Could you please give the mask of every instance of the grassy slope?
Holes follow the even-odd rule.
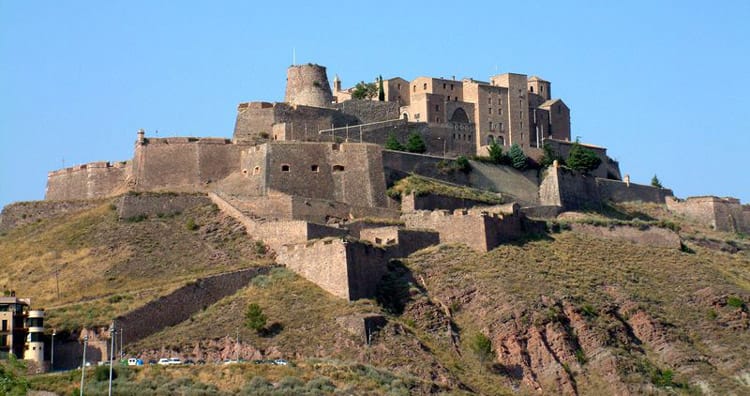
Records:
[[[4,269],[0,274],[0,286],[5,290],[15,290],[18,296],[31,296],[34,307],[46,307],[49,315],[48,324],[64,329],[108,323],[113,316],[131,309],[198,277],[269,262],[256,254],[256,246],[232,220],[224,216],[212,206],[196,208],[176,216],[151,218],[136,222],[118,221],[114,207],[107,203],[95,209],[39,222],[20,227],[0,236],[0,261]],[[186,225],[190,218],[200,226],[197,230],[190,230]],[[57,298],[55,271],[59,274],[60,298]]]

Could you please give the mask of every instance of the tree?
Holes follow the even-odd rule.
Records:
[[[559,155],[554,151],[549,143],[543,143],[543,155],[540,162],[542,166],[547,167],[552,165],[555,160],[558,160],[559,164],[563,162]]]
[[[488,154],[490,158],[493,163],[500,164],[505,161],[505,156],[502,150],[502,146],[497,143],[493,141],[488,147]]]
[[[248,307],[245,316],[246,321],[245,322],[246,326],[260,333],[264,329],[266,324],[267,318],[262,309],[259,305],[255,303],[251,303]]]
[[[493,355],[492,342],[487,336],[482,333],[476,333],[470,342],[470,348],[481,362],[484,363],[492,359]]]
[[[378,92],[378,100],[382,102],[383,101],[385,101],[385,97],[384,86],[382,75],[380,75],[378,81],[379,81]]]
[[[405,148],[406,148],[406,151],[416,153],[422,153],[426,152],[426,145],[422,137],[419,133],[414,132],[409,134]]]
[[[373,83],[366,83],[362,81],[357,83],[352,93],[352,98],[361,100],[364,99],[371,99],[375,97],[378,93],[378,89],[377,84]]]
[[[596,169],[601,164],[601,160],[594,151],[583,146],[581,146],[577,138],[570,151],[568,158],[566,162],[568,167],[575,170],[586,172]]]
[[[528,159],[527,157],[519,145],[513,144],[510,149],[508,155],[511,161],[511,165],[515,168],[521,170],[526,168]]]
[[[405,149],[404,145],[400,143],[396,136],[392,131],[388,136],[388,137],[385,143],[385,148],[389,150],[401,151],[405,151]]]
[[[656,175],[655,174],[651,180],[651,186],[658,188],[663,188],[663,187],[660,181]]]

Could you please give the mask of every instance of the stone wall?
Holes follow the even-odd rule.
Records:
[[[215,138],[150,138],[141,143],[137,144],[133,164],[133,172],[134,186],[137,191],[156,191],[160,190],[179,191],[205,191],[214,183],[227,176],[238,169],[240,164],[240,151],[244,146],[231,144],[230,140]]]
[[[641,245],[656,247],[679,249],[681,246],[681,241],[679,235],[672,231],[667,229],[652,227],[644,229],[628,226],[621,226],[603,227],[585,224],[572,223],[570,226],[572,231],[582,233],[593,236],[597,238],[622,241],[626,241]]]
[[[438,232],[422,230],[411,230],[396,226],[388,226],[384,227],[363,228],[359,233],[360,239],[368,241],[378,246],[391,247],[391,252],[393,257],[406,257],[417,251],[440,243],[440,237]]]
[[[233,294],[241,288],[247,285],[253,277],[268,273],[269,267],[250,268],[233,272],[202,278],[183,286],[172,293],[150,302],[139,308],[115,319],[115,328],[124,328],[123,339],[124,344],[132,343],[160,331],[169,326],[173,326],[186,320],[193,314],[213,304],[222,298]]]
[[[259,148],[250,148],[242,154],[242,168],[249,183],[259,184],[258,190],[267,193],[272,190],[286,194],[309,198],[342,202],[359,207],[387,207],[382,162],[381,149],[378,145],[353,143],[336,144],[295,142],[287,143],[270,143]]]
[[[349,300],[373,297],[377,283],[387,271],[387,262],[390,254],[384,249],[375,247],[368,244],[340,239],[328,238],[301,244],[283,246],[277,253],[277,261],[335,296]]]
[[[492,213],[481,210],[457,210],[452,213],[447,211],[421,211],[401,214],[407,228],[431,229],[438,231],[440,238],[440,243],[462,243],[479,252],[486,252],[493,249],[502,243],[518,238],[524,234],[521,218],[519,215],[503,215],[496,213]]]
[[[470,160],[471,171],[466,173],[460,171],[446,172],[440,170],[438,165],[444,158],[418,154],[387,150],[383,150],[383,163],[387,185],[392,185],[396,181],[407,176],[412,173],[453,183],[487,190],[499,193],[508,200],[516,201],[525,206],[538,204],[538,178],[535,169],[522,172],[507,166],[488,164]]]
[[[4,232],[23,225],[35,222],[41,219],[46,219],[63,215],[70,213],[74,213],[90,209],[103,204],[105,200],[78,200],[76,201],[45,201],[17,202],[5,206],[0,214],[0,232]]]
[[[210,204],[211,200],[204,194],[187,194],[165,193],[128,193],[121,197],[117,202],[118,215],[120,219],[125,219],[143,216],[148,216],[171,215],[181,213],[190,208]]]
[[[132,165],[129,161],[113,163],[105,162],[95,162],[50,172],[49,171],[45,196],[45,200],[67,200],[94,199],[112,196],[122,193],[126,190],[127,183],[132,171]]]
[[[593,176],[584,174],[560,167],[550,167],[545,169],[543,178],[539,188],[540,201],[541,205],[546,205],[559,206],[567,210],[601,209],[601,198],[597,186],[596,180]]]
[[[590,174],[596,177],[608,179],[622,179],[619,167],[619,163],[608,157],[606,148],[587,144],[582,144],[580,145],[592,151],[600,158],[601,162],[598,168],[590,172]],[[564,159],[568,159],[570,151],[574,144],[574,142],[552,139],[545,139],[543,144],[548,144],[550,147],[556,154]]]
[[[399,105],[397,102],[383,102],[371,100],[358,100],[354,99],[334,104],[334,108],[357,119],[362,124],[391,120],[400,118]]]
[[[599,178],[596,182],[601,199],[606,201],[619,202],[637,201],[664,204],[666,197],[674,195],[671,189],[659,188],[648,185],[642,185],[631,183],[627,183],[619,181]]]
[[[666,201],[668,209],[689,219],[710,227],[717,230],[727,232],[750,232],[747,215],[750,211],[741,205],[739,199],[728,197],[703,196],[701,197],[690,197],[683,201],[670,196]]]
[[[404,212],[410,212],[420,210],[451,210],[466,208],[471,208],[477,206],[487,206],[487,203],[468,199],[435,194],[427,194],[417,195],[413,193],[402,197],[401,204],[401,210]]]

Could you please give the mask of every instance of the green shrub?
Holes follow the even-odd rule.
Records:
[[[462,155],[461,155],[454,161],[455,167],[455,169],[465,173],[470,171],[471,170],[471,166],[469,161],[467,157]]]
[[[651,180],[651,186],[658,188],[663,188],[663,187],[660,181],[657,176],[658,175],[654,175]]]
[[[324,392],[333,392],[336,388],[329,378],[325,377],[318,377],[311,379],[306,385],[307,390],[314,390]]]
[[[186,222],[186,229],[193,231],[197,230],[199,227],[198,225],[193,218],[189,218]]]
[[[250,303],[245,315],[245,323],[247,327],[252,329],[260,333],[265,327],[267,320],[267,318],[262,309],[259,305],[255,303]]]
[[[593,318],[597,316],[598,316],[598,314],[593,306],[589,304],[584,304],[581,308],[581,313],[585,316],[589,318]]]
[[[575,352],[576,359],[578,362],[578,363],[582,365],[586,363],[587,361],[585,354],[583,350],[579,348]]]
[[[738,308],[742,308],[744,305],[744,301],[740,298],[735,296],[731,296],[727,298],[727,305],[731,307]]]
[[[422,153],[426,152],[427,148],[423,138],[419,133],[413,132],[409,134],[405,147],[408,152],[417,153]]]
[[[99,382],[108,381],[109,379],[109,370],[110,370],[109,366],[97,366],[94,373],[94,379]],[[112,376],[113,380],[117,378],[117,371],[114,367],[112,370]]]
[[[492,343],[488,337],[482,333],[476,333],[473,337],[470,342],[470,347],[472,351],[482,363],[489,361],[493,358],[493,354]]]
[[[393,132],[391,132],[388,136],[388,137],[385,143],[385,149],[399,151],[405,151],[405,146],[399,142],[397,138]]]
[[[492,163],[499,164],[506,162],[506,157],[502,151],[502,147],[497,143],[493,141],[488,147],[488,151],[489,159]]]

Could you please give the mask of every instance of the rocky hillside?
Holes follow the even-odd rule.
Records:
[[[236,393],[267,380],[275,390],[296,378],[298,384],[325,383],[327,390],[309,394],[414,394],[437,393],[464,394],[750,394],[750,317],[750,244],[745,236],[716,233],[667,214],[659,206],[633,205],[610,209],[604,214],[566,215],[549,227],[553,231],[479,255],[464,246],[443,245],[424,250],[392,265],[376,299],[349,303],[335,298],[309,282],[280,267],[252,280],[246,287],[193,315],[189,320],[126,346],[127,353],[148,359],[174,355],[212,363],[225,359],[286,359],[294,363],[294,369],[241,363],[228,368],[141,369],[126,373],[130,385],[156,389],[176,382],[199,391]],[[199,276],[270,263],[260,246],[245,235],[242,228],[209,205],[173,216],[118,220],[110,203],[96,208],[22,226],[0,236],[1,286],[32,297],[36,306],[45,305],[53,325],[71,328],[106,324],[113,313],[126,312]],[[679,234],[678,246],[660,247],[611,238],[610,227],[658,228]],[[32,386],[68,394],[75,386],[74,375],[33,377]],[[259,305],[269,320],[261,332],[245,327],[245,313],[252,302]],[[375,333],[364,334],[361,317],[384,316]],[[600,233],[569,226],[569,222],[584,223]],[[55,273],[59,276],[61,293],[57,297]]]

